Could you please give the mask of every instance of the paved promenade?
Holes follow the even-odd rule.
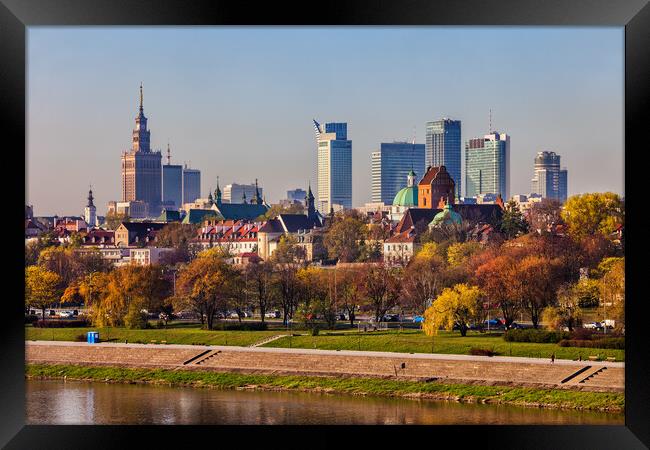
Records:
[[[252,347],[107,343],[91,344],[79,342],[47,341],[26,341],[26,361],[32,363],[98,365],[125,367],[162,368],[177,370],[205,370],[226,372],[304,375],[308,376],[375,377],[436,382],[545,387],[597,391],[624,391],[624,362],[604,362],[557,360],[552,364],[549,359],[511,357],[492,357],[463,355],[419,354],[383,352]]]

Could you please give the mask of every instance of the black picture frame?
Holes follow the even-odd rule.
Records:
[[[6,184],[24,182],[25,160],[17,149],[26,147],[26,53],[26,27],[40,25],[425,25],[491,25],[616,26],[625,27],[625,190],[628,215],[626,226],[627,258],[637,262],[644,252],[640,206],[644,192],[642,167],[648,167],[648,145],[644,141],[648,120],[650,73],[650,7],[647,0],[577,0],[571,1],[509,0],[385,1],[351,0],[325,3],[303,2],[296,4],[277,2],[150,0],[0,0],[0,129],[11,144],[3,150],[14,155],[13,168],[3,175]],[[641,312],[643,264],[627,263],[627,290],[626,389],[625,426],[513,426],[345,427],[279,427],[216,427],[110,426],[24,426],[24,335],[21,296],[23,291],[21,259],[25,256],[20,240],[6,239],[5,253],[15,255],[4,270],[5,279],[14,293],[5,297],[10,315],[3,315],[2,346],[0,443],[8,448],[113,448],[145,439],[149,447],[167,447],[177,439],[185,449],[204,444],[218,445],[234,439],[241,446],[249,446],[255,436],[257,445],[287,448],[329,448],[342,445],[398,446],[452,445],[456,447],[589,449],[600,448],[650,448],[650,363],[650,355],[644,341],[644,317]],[[5,222],[18,225],[22,199],[8,191],[6,198],[10,204]],[[635,168],[642,174],[634,177]]]

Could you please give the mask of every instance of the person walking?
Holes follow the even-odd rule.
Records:
[[[552,353],[551,358],[551,363],[553,364],[555,359],[555,355],[556,354]]]

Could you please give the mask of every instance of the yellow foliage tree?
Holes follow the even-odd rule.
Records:
[[[459,327],[461,336],[466,336],[469,325],[477,317],[480,312],[480,306],[481,292],[478,287],[462,283],[450,288],[445,288],[429,308],[425,311],[422,327],[426,335],[431,336],[437,334],[438,329],[443,328],[447,330],[452,330],[455,325]]]
[[[26,306],[31,306],[42,310],[44,320],[46,318],[45,311],[47,307],[59,300],[60,294],[60,290],[59,286],[61,282],[61,278],[55,273],[47,270],[39,266],[30,266],[25,269],[25,302]]]
[[[425,260],[437,257],[438,255],[438,244],[432,241],[424,244],[420,250],[416,254],[415,258],[422,260]]]
[[[620,197],[615,193],[607,192],[605,193],[589,193],[570,197],[565,204],[561,214],[562,218],[567,224],[572,237],[579,239],[599,233],[606,236],[615,231],[616,225],[624,223],[624,204]]]

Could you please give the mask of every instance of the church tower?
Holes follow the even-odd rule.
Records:
[[[307,211],[307,215],[309,219],[314,220],[318,219],[317,218],[316,211],[314,202],[315,198],[312,192],[311,187],[309,184],[308,192],[307,196],[305,198],[305,206]]]
[[[90,188],[88,196],[88,202],[85,208],[84,218],[87,224],[89,229],[93,228],[97,226],[96,213],[96,208],[93,202],[93,197],[92,188]]]

